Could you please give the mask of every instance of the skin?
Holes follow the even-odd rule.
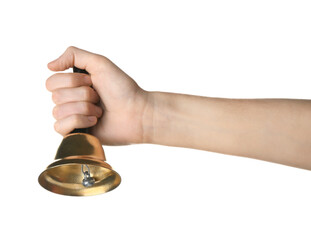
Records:
[[[106,57],[92,53],[70,46],[60,57],[47,65],[50,70],[58,72],[47,79],[46,84],[47,89],[52,92],[52,99],[56,105],[52,112],[56,120],[55,130],[62,135],[70,133],[73,129],[91,127],[91,133],[97,137],[104,145],[121,145],[139,143],[148,143],[197,149],[258,159],[311,170],[311,101],[307,100],[281,99],[235,99],[213,98],[158,92],[148,92],[140,88],[135,81]],[[59,73],[74,66],[87,70],[91,75],[77,73]]]

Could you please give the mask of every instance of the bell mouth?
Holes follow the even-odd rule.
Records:
[[[88,159],[81,157],[83,158],[63,159],[56,161],[49,165],[45,171],[41,173],[38,180],[41,186],[46,189],[52,192],[64,195],[75,196],[88,196],[100,194],[110,191],[120,185],[121,179],[120,175],[112,169],[110,165],[103,161],[95,159]],[[84,187],[83,182],[84,176],[81,170],[81,165],[87,165],[89,169],[91,176],[95,181],[93,185],[89,187]]]

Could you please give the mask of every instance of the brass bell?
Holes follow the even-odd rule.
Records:
[[[119,186],[121,179],[120,175],[112,169],[110,165],[106,161],[104,151],[99,140],[95,137],[87,133],[87,129],[77,129],[64,137],[59,147],[55,157],[56,161],[49,165],[40,175],[38,179],[40,185],[44,188],[52,192],[64,195],[77,196],[87,196],[99,194],[107,192]],[[87,73],[86,71],[74,68],[74,72],[80,72]]]

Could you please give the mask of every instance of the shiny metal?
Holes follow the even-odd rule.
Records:
[[[38,180],[41,186],[52,192],[64,195],[77,196],[89,196],[104,193],[112,190],[120,184],[121,178],[119,174],[112,169],[110,165],[106,161],[104,151],[98,139],[90,134],[82,133],[72,133],[65,136],[57,151],[55,158],[56,161],[49,165],[46,170],[41,173]],[[89,178],[85,183],[90,186],[85,187],[83,181],[88,178],[85,173],[89,173]],[[83,171],[83,165],[87,165],[88,171]]]
[[[95,181],[96,180],[92,177],[91,176],[90,170],[88,166],[88,165],[83,165],[85,164],[81,165],[81,171],[84,176],[84,178],[82,182],[83,186],[85,187],[89,187],[94,185]],[[85,167],[89,170],[85,171],[84,170],[84,166],[87,166]]]

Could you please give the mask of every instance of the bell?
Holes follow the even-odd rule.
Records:
[[[73,196],[87,196],[100,194],[110,191],[119,186],[121,179],[120,175],[112,169],[110,165],[106,161],[104,151],[99,140],[95,137],[88,133],[87,129],[77,129],[64,137],[59,147],[55,157],[56,161],[49,165],[40,175],[38,179],[40,185],[44,188],[54,193]],[[87,73],[86,71],[74,68],[74,72],[80,72]]]
[[[118,173],[114,171],[106,161],[104,151],[98,139],[92,135],[75,130],[74,132],[65,136],[57,151],[55,158],[56,161],[49,165],[46,170],[42,172],[38,179],[41,186],[52,192],[65,195],[78,196],[86,196],[104,193],[114,189],[120,184],[121,179]]]

